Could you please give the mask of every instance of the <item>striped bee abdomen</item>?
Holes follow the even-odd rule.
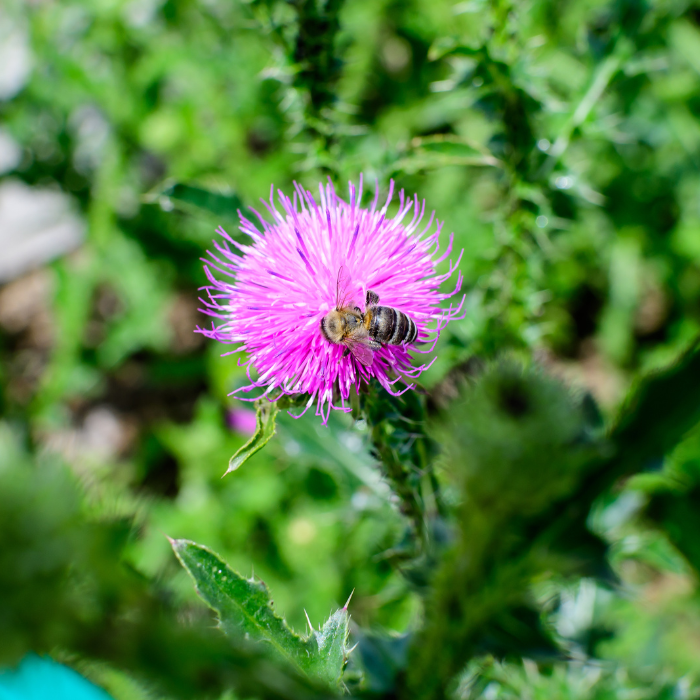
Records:
[[[368,309],[370,320],[367,328],[369,335],[380,343],[392,345],[398,345],[404,343],[414,343],[417,337],[417,328],[415,322],[408,316],[395,308],[386,306],[373,306]]]

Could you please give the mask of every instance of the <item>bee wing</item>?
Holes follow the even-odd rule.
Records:
[[[363,365],[369,367],[373,364],[374,351],[371,346],[371,341],[369,337],[353,337],[345,339],[345,345],[359,362]]]
[[[347,298],[348,276],[344,266],[341,266],[338,271],[336,291],[336,309],[344,308],[347,304]]]

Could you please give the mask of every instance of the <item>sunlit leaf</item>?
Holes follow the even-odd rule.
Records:
[[[315,630],[307,637],[300,636],[289,627],[284,619],[276,615],[267,586],[260,580],[244,578],[232,569],[216,554],[204,546],[185,540],[175,540],[171,543],[179,560],[193,578],[198,594],[218,615],[222,632],[236,639],[245,634],[249,639],[267,644],[274,653],[310,677],[324,681],[331,685],[337,685],[341,678],[347,654],[346,646],[349,619],[347,605],[335,612],[319,630]]]
[[[333,613],[319,630],[314,630],[306,643],[311,647],[312,652],[308,662],[308,672],[332,685],[337,684],[341,678],[347,657],[348,652],[346,644],[348,635],[349,616],[346,605]]]
[[[177,556],[194,580],[197,591],[204,601],[218,613],[221,629],[228,635],[248,634],[251,638],[265,641],[281,656],[301,668],[301,660],[307,655],[307,646],[304,640],[290,629],[285,621],[274,613],[268,588],[261,580],[247,579],[235,572],[213,552],[205,547],[186,540],[175,540],[171,543]]]

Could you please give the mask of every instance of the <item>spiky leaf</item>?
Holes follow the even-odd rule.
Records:
[[[347,654],[346,647],[349,619],[346,606],[336,611],[318,631],[314,630],[308,637],[299,636],[288,626],[285,620],[274,613],[268,588],[262,581],[244,578],[234,571],[216,554],[206,547],[187,540],[172,540],[171,544],[179,560],[194,580],[197,593],[218,615],[221,629],[226,634],[235,638],[245,635],[250,639],[267,644],[273,653],[312,678],[320,680],[334,687],[340,682]]]
[[[337,685],[341,678],[347,656],[347,644],[349,617],[346,605],[331,615],[319,631],[314,630],[308,641],[316,653],[312,654],[309,660],[308,672],[332,685]]]

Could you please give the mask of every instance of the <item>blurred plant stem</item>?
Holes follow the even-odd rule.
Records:
[[[334,170],[330,156],[330,151],[335,138],[335,130],[331,108],[335,100],[335,86],[339,77],[341,63],[335,52],[335,42],[340,26],[339,15],[345,0],[291,0],[298,13],[298,30],[292,58],[297,67],[294,84],[304,95],[305,117],[305,130],[316,146],[319,155],[322,159],[320,168],[330,173]]]
[[[548,246],[545,235],[537,230],[533,212],[538,204],[525,198],[532,162],[536,157],[536,139],[532,122],[541,105],[518,84],[513,73],[513,63],[517,56],[521,60],[523,47],[518,46],[519,37],[515,30],[517,6],[509,0],[493,0],[492,5],[492,36],[476,53],[478,64],[476,74],[484,85],[484,107],[495,107],[501,123],[501,134],[496,136],[493,146],[503,166],[499,186],[499,201],[503,203],[492,215],[496,245],[491,255],[496,264],[487,281],[485,302],[489,307],[489,327],[485,334],[490,340],[486,350],[490,353],[503,346],[527,346],[532,341],[525,333],[540,311],[540,305],[532,303],[545,284],[543,265]]]
[[[336,52],[336,41],[340,26],[339,16],[345,0],[288,0],[286,5],[294,10],[294,21],[285,22],[277,18],[275,2],[253,3],[259,25],[272,37],[277,49],[279,69],[275,74],[287,91],[282,101],[292,118],[290,129],[292,137],[300,137],[300,145],[306,159],[298,166],[302,171],[315,169],[334,178],[340,167],[332,152],[337,140],[338,126],[334,109],[337,82],[340,76],[342,63]]]
[[[430,534],[429,521],[445,514],[439,487],[433,468],[434,457],[437,453],[437,443],[426,433],[424,400],[417,392],[409,391],[397,398],[372,382],[361,396],[361,411],[368,424],[371,442],[381,470],[399,500],[399,509],[408,520],[415,536],[413,543],[417,551],[397,552],[398,558],[412,558],[426,553],[430,545]],[[431,507],[426,506],[427,494],[433,501]]]

